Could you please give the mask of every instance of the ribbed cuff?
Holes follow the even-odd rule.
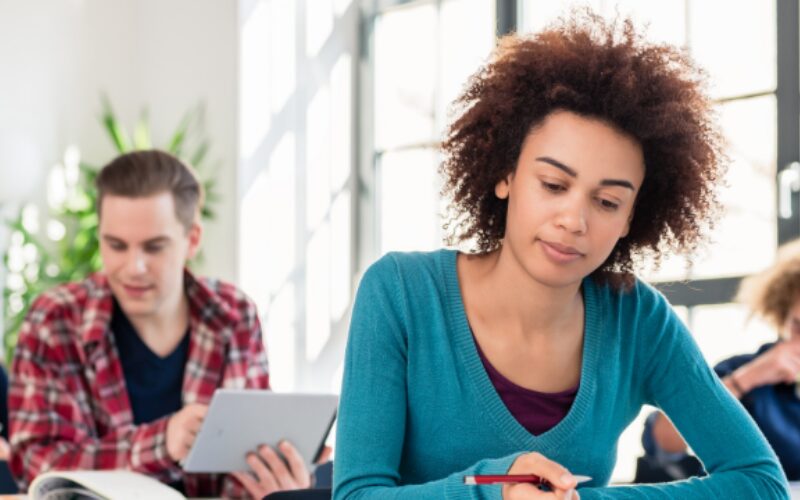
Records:
[[[502,485],[479,485],[473,486],[464,484],[463,479],[466,473],[462,472],[448,477],[445,487],[445,498],[448,500],[502,500]],[[470,470],[469,475],[488,474],[506,474],[514,462],[522,453],[520,453],[501,458],[482,461]]]

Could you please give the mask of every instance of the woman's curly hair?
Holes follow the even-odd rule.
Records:
[[[442,194],[452,200],[450,221],[444,225],[452,245],[472,241],[477,252],[488,252],[499,248],[505,232],[507,201],[495,197],[494,186],[514,171],[525,136],[550,113],[562,109],[601,120],[637,139],[643,150],[646,170],[627,237],[620,240],[606,261],[594,272],[597,277],[618,287],[632,284],[634,259],[649,254],[657,264],[666,249],[689,255],[701,241],[701,232],[713,225],[713,218],[719,207],[715,188],[724,173],[723,142],[715,124],[712,105],[705,92],[705,77],[684,52],[669,45],[647,43],[628,20],[609,22],[587,10],[576,11],[543,31],[531,36],[511,35],[501,38],[489,63],[472,76],[463,94],[453,103],[457,112],[442,145],[444,160],[440,168],[445,182]]]
[[[763,272],[747,277],[741,282],[737,295],[736,300],[746,305],[752,313],[761,317],[778,330],[782,329],[792,307],[800,297],[800,239],[796,239],[781,246],[778,251],[776,262]]]

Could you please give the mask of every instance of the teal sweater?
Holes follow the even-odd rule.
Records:
[[[693,339],[661,294],[639,281],[630,292],[619,292],[585,278],[582,288],[585,307],[585,330],[580,388],[568,414],[557,426],[538,436],[531,435],[510,414],[493,387],[477,353],[464,310],[456,270],[456,251],[445,250],[429,253],[389,254],[370,267],[362,279],[353,311],[347,349],[337,431],[334,499],[501,499],[501,486],[463,486],[463,475],[505,473],[520,453],[536,451],[568,468],[572,473],[591,476],[594,480],[578,489],[582,499],[788,499],[788,484],[771,449],[747,413],[727,391],[707,365]],[[710,476],[665,485],[607,486],[616,460],[618,438],[646,402],[664,410],[703,462]]]

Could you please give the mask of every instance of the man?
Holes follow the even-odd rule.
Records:
[[[215,388],[219,387],[264,389],[269,387],[268,368],[255,305],[231,284],[194,277],[184,266],[197,253],[202,233],[199,216],[203,190],[191,170],[178,159],[161,151],[143,151],[122,155],[103,168],[97,176],[100,251],[104,270],[80,282],[63,285],[45,293],[34,302],[21,329],[12,367],[9,400],[11,436],[11,469],[24,488],[38,474],[51,469],[127,469],[148,474],[183,491],[188,496],[219,495],[239,497],[247,491],[254,495],[308,486],[310,476],[293,446],[281,447],[282,458],[266,446],[247,457],[254,472],[231,476],[184,474],[179,464],[191,448]]]

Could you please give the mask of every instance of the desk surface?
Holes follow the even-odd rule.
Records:
[[[791,496],[792,500],[800,500],[800,481],[790,483],[791,492]],[[21,494],[19,495],[0,495],[0,500],[28,500],[26,495]]]

